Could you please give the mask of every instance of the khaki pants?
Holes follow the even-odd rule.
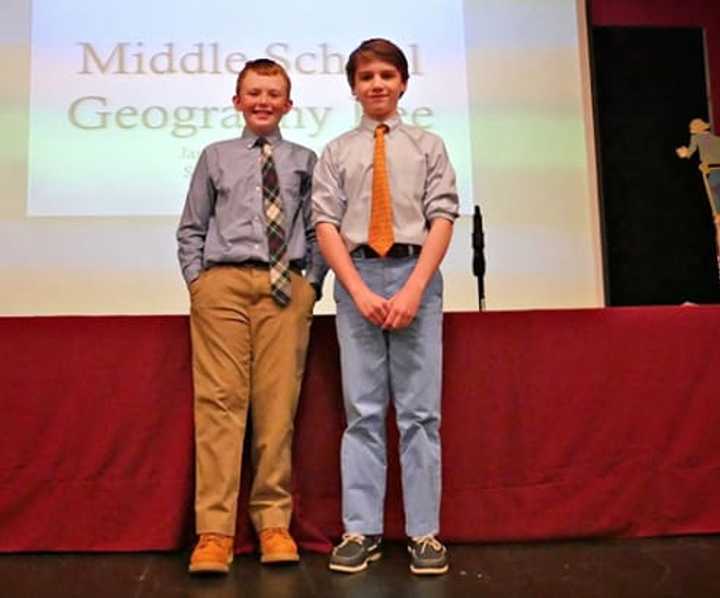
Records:
[[[291,448],[295,414],[304,367],[315,295],[313,289],[302,276],[292,273],[292,300],[286,308],[279,307],[270,296],[269,273],[261,268],[228,265],[214,267],[204,272],[191,286],[191,334],[192,338],[196,459],[196,491],[195,504],[197,533],[211,532],[235,536],[237,504],[246,420],[249,406],[252,420],[252,458],[254,475],[249,504],[250,517],[257,531],[270,527],[288,527],[291,515]]]

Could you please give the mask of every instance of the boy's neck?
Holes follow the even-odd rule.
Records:
[[[262,131],[257,131],[247,126],[243,128],[242,137],[245,138],[253,138],[262,137],[266,138],[270,140],[276,140],[282,138],[279,128],[277,127],[268,132]]]
[[[380,119],[376,117],[363,113],[361,120],[361,124],[363,124],[374,129],[376,125],[381,123],[388,124],[391,128],[401,122],[400,116],[397,111],[387,116]]]

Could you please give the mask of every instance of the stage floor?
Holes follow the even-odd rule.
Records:
[[[451,546],[451,569],[448,575],[434,578],[419,578],[409,573],[407,556],[403,545],[393,542],[385,548],[383,558],[363,573],[350,576],[327,571],[327,557],[317,554],[304,554],[300,565],[271,569],[261,566],[253,555],[238,556],[228,577],[191,578],[186,572],[188,552],[116,554],[33,554],[0,556],[0,587],[3,598],[27,598],[45,596],[56,598],[78,598],[101,596],[105,598],[163,598],[180,597],[227,598],[241,596],[256,598],[329,598],[444,597],[603,598],[704,598],[720,595],[720,580],[715,571],[720,558],[720,535],[670,538]]]

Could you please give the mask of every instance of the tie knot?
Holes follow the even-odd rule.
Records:
[[[263,155],[267,157],[271,155],[272,151],[272,146],[270,142],[264,137],[258,137],[256,141],[255,145],[261,149]]]
[[[389,129],[388,125],[384,124],[379,124],[375,129],[375,136],[376,138],[382,136],[387,133]]]

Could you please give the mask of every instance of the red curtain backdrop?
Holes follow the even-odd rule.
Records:
[[[715,120],[715,134],[720,126],[716,119],[720,114],[720,69],[720,2],[713,0],[589,0],[589,18],[592,26],[702,27],[705,31],[707,54],[708,90],[712,107],[712,114],[708,115]],[[668,86],[673,85],[673,81],[668,81]],[[683,48],[677,48],[678,52],[682,52]]]
[[[720,531],[720,408],[716,365],[720,360],[720,306],[446,314],[444,333],[442,536],[449,541],[480,542],[598,536],[650,536]],[[189,545],[192,535],[193,458],[190,350],[187,318],[178,316],[160,317],[92,317],[0,318],[0,443],[0,551],[75,551],[174,549]],[[306,376],[297,423],[294,458],[295,533],[305,549],[326,550],[341,532],[339,446],[343,425],[337,345],[333,317],[323,316],[314,321]],[[385,536],[404,537],[394,422],[390,422],[390,459]],[[253,550],[255,539],[245,514],[238,521],[238,550]],[[240,511],[245,512],[250,471],[245,466]]]

